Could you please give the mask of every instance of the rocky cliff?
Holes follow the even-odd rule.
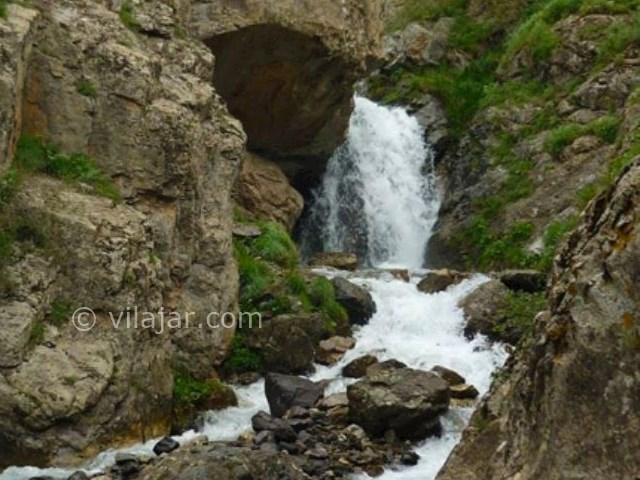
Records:
[[[201,323],[209,312],[234,312],[238,306],[238,275],[232,249],[233,190],[249,148],[318,172],[330,151],[342,141],[351,107],[352,83],[377,53],[380,27],[377,2],[327,2],[321,10],[316,3],[199,1],[40,1],[33,8],[3,1],[0,19],[0,200],[2,291],[0,302],[0,465],[74,463],[109,446],[131,443],[169,432],[175,371],[197,380],[209,380],[230,349],[234,328],[185,328],[184,315],[189,312]],[[266,187],[284,196],[283,204],[270,197],[275,208],[255,207],[257,214],[291,227],[302,207],[300,195],[293,191],[276,165],[260,165],[273,182]],[[133,310],[182,313],[181,327],[163,331],[113,324],[110,316]],[[68,322],[72,312],[81,305],[95,311],[95,327],[80,332]],[[251,190],[241,181],[239,192]]]
[[[538,316],[533,336],[511,361],[474,415],[461,443],[454,451],[437,479],[529,479],[602,478],[635,479],[640,468],[637,430],[640,426],[640,380],[636,367],[640,357],[639,300],[636,286],[640,272],[640,243],[638,235],[638,223],[640,212],[640,162],[638,158],[622,175],[611,188],[593,201],[585,212],[579,225],[557,257],[552,277],[547,310]]]

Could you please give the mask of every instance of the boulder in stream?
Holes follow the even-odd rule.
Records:
[[[452,285],[456,285],[469,278],[469,274],[447,269],[446,269],[432,271],[427,273],[418,284],[417,287],[422,293],[430,294],[442,292]]]
[[[378,363],[377,357],[370,355],[364,355],[352,361],[345,366],[342,370],[342,376],[349,378],[360,378],[366,375],[366,372],[369,367]]]
[[[382,363],[369,368],[365,377],[354,384],[349,386],[347,390],[351,419],[372,436],[380,436],[391,430],[399,439],[419,440],[436,433],[440,430],[439,416],[448,410],[450,398],[449,384],[434,372],[427,372],[397,366],[392,363]]]
[[[355,325],[365,325],[376,312],[377,308],[371,294],[365,289],[341,277],[335,277],[332,281],[334,288],[336,300],[345,308],[349,317],[350,324]]]
[[[297,406],[308,408],[312,407],[324,395],[324,384],[315,383],[305,378],[275,373],[270,373],[265,376],[265,392],[272,416],[281,417],[292,407]]]
[[[309,266],[314,267],[330,267],[341,270],[355,271],[358,266],[358,259],[356,254],[343,252],[323,252],[321,253],[317,253],[312,256],[309,261]]]

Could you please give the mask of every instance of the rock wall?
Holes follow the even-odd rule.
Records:
[[[303,190],[319,177],[327,160],[344,139],[351,111],[354,83],[381,54],[380,43],[382,31],[380,0],[319,2],[291,0],[270,1],[252,0],[245,2],[218,0],[194,2],[191,14],[190,27],[194,35],[209,45],[216,56],[215,86],[227,103],[232,114],[241,120],[248,135],[248,147],[253,151],[278,163],[297,188]]]
[[[495,382],[490,394],[475,413],[462,441],[449,458],[437,479],[558,479],[573,478],[596,479],[609,478],[634,479],[640,468],[637,452],[640,448],[637,432],[640,427],[640,380],[636,366],[640,357],[640,300],[636,287],[640,273],[640,238],[637,233],[640,216],[640,157],[626,171],[611,189],[592,202],[586,211],[579,227],[571,236],[557,258],[552,278],[548,310],[538,317],[533,338],[510,362],[503,382]]]

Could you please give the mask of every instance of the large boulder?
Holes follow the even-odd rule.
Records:
[[[636,288],[640,265],[640,157],[636,158],[611,188],[590,203],[579,226],[565,243],[557,256],[550,282],[548,310],[537,318],[532,340],[527,347],[519,349],[504,373],[475,413],[474,419],[438,476],[439,480],[466,480],[504,478],[561,480],[566,478],[599,479],[607,478],[633,479],[640,470],[640,385],[637,366],[640,359],[640,322],[639,317],[640,291]]]
[[[310,314],[299,313],[279,315],[269,319],[263,319],[260,328],[245,329],[244,341],[246,345],[260,351],[263,361],[263,368],[267,371],[289,374],[302,374],[310,372],[313,368],[316,347],[326,332],[326,327],[324,317],[317,313]]]
[[[293,188],[279,166],[254,154],[248,153],[245,159],[236,185],[234,197],[237,204],[255,217],[264,220],[277,222],[284,226],[287,230],[291,231],[303,210],[304,202],[301,194]]]
[[[317,253],[311,256],[309,260],[309,266],[314,267],[329,267],[341,270],[355,271],[358,266],[358,259],[355,253],[339,252],[320,252],[322,253]]]
[[[361,426],[368,433],[373,436],[380,436],[390,429],[401,439],[419,440],[438,432],[440,428],[439,416],[447,411],[450,399],[449,384],[434,372],[426,372],[384,363],[369,367],[365,377],[347,388],[350,415],[353,421]]]
[[[355,325],[365,325],[375,313],[377,309],[376,305],[370,293],[365,289],[341,277],[335,277],[332,281],[334,288],[336,300],[345,308],[349,317],[350,324]]]
[[[333,365],[342,359],[348,350],[352,349],[355,345],[355,340],[350,337],[334,336],[320,342],[316,351],[316,361],[323,365]]]
[[[468,278],[468,274],[463,273],[447,269],[442,269],[429,272],[421,279],[417,286],[418,290],[424,293],[429,294],[438,293],[447,289],[449,286],[458,284]]]
[[[248,136],[249,149],[276,161],[296,184],[307,184],[311,177],[317,177],[322,171],[326,161],[343,141],[351,112],[355,81],[364,73],[370,61],[381,56],[382,23],[380,19],[381,0],[333,2],[302,2],[298,0],[262,1],[207,0],[192,5],[188,29],[211,48],[216,57],[215,88],[226,101],[232,114],[241,121]]]
[[[258,479],[265,480],[303,480],[309,478],[295,464],[289,456],[280,455],[277,451],[255,450],[245,447],[230,446],[223,443],[208,443],[179,449],[168,456],[163,457],[157,462],[143,469],[137,477],[141,480],[172,480],[178,478],[197,480],[219,479],[232,480]]]
[[[469,339],[480,333],[495,341],[506,341],[513,344],[517,343],[523,332],[515,328],[511,328],[504,330],[498,327],[504,324],[505,320],[503,313],[508,305],[509,290],[500,280],[492,280],[481,285],[467,296],[460,300],[459,305],[464,311],[465,324],[464,333]]]
[[[315,383],[305,378],[274,373],[268,373],[265,378],[265,392],[270,408],[271,414],[276,417],[280,417],[286,413],[291,407],[297,406],[307,408],[311,407],[324,395],[324,385],[320,383]]]
[[[370,355],[365,355],[351,361],[343,368],[341,373],[344,377],[351,378],[360,378],[366,375],[366,372],[369,367],[378,363],[379,363],[377,357]]]

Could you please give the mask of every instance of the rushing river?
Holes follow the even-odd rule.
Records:
[[[377,305],[377,312],[368,324],[355,333],[356,345],[337,365],[317,368],[312,380],[331,379],[326,393],[344,391],[351,380],[341,377],[340,372],[346,363],[364,354],[373,353],[380,359],[397,359],[414,368],[429,369],[436,365],[452,368],[461,374],[483,394],[488,390],[492,372],[504,362],[506,355],[500,346],[487,344],[481,336],[470,342],[463,337],[463,315],[456,303],[486,279],[478,276],[438,294],[426,295],[417,290],[426,245],[437,217],[439,202],[431,149],[425,144],[419,124],[402,109],[381,107],[363,98],[357,98],[348,139],[329,162],[325,176],[305,224],[309,230],[302,239],[304,249],[357,250],[370,266],[381,268],[391,266],[411,269],[411,282],[396,279],[390,273],[364,271],[350,274],[329,270],[318,272],[326,276],[343,275],[355,283],[369,289]],[[444,433],[441,437],[429,439],[414,446],[422,458],[417,466],[385,471],[381,479],[426,480],[433,479],[456,443],[471,414],[471,409],[452,408],[443,418]],[[251,428],[250,418],[259,410],[268,410],[262,381],[249,386],[236,388],[240,406],[217,412],[208,412],[203,433],[214,440],[232,440]],[[0,480],[26,480],[38,474],[66,479],[74,470],[13,467],[0,474]],[[101,454],[85,467],[87,471],[96,472],[112,464],[116,451],[108,451]],[[157,439],[121,451],[150,454]],[[186,432],[178,441],[195,436],[197,432]]]

